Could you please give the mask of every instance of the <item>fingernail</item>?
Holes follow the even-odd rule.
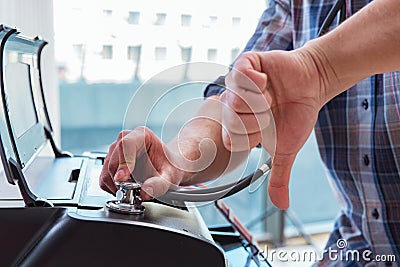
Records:
[[[114,180],[118,181],[118,180],[122,179],[125,175],[125,170],[123,169],[121,169],[117,171],[114,177]]]

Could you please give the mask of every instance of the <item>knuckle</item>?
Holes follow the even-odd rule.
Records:
[[[103,170],[104,170],[104,166],[107,166],[109,163],[110,157],[110,153],[108,153],[104,160],[103,166]]]
[[[148,128],[144,126],[142,126],[141,125],[140,130],[143,136],[146,147],[153,142],[156,138],[155,134]]]
[[[139,126],[134,129],[136,130],[134,130],[137,135],[138,136],[142,136],[144,139],[146,143],[152,139],[154,135],[154,134],[150,129],[145,126]]]
[[[110,179],[113,180],[111,177],[113,177],[116,171],[116,167],[114,166],[109,165],[107,169]]]
[[[109,157],[110,154],[114,151],[116,144],[118,141],[116,141],[112,143],[109,148],[107,157],[105,158]]]
[[[108,189],[107,185],[106,184],[103,180],[104,179],[100,179],[99,181],[99,185],[101,189],[107,191]]]
[[[235,127],[234,126],[233,122],[230,120],[228,121],[223,123],[223,125],[226,131],[231,132],[232,132]],[[227,136],[229,136],[228,133]],[[225,142],[225,139],[224,140]]]
[[[231,139],[230,135],[226,132],[224,132],[223,139],[223,144],[226,150],[227,149],[229,151],[231,151],[232,145]]]
[[[229,120],[229,121],[226,127],[228,128],[230,132],[237,133],[247,133],[247,128],[246,123],[247,125],[245,118],[239,115],[235,119]]]
[[[139,126],[135,128],[134,131],[137,132],[145,132],[149,130],[146,126]]]
[[[265,114],[258,114],[254,116],[253,119],[256,125],[260,131],[268,126],[269,122],[269,116]]]
[[[224,90],[220,96],[219,97],[219,98],[222,103],[226,103],[227,99],[227,95],[229,91],[230,90]]]
[[[130,133],[130,131],[128,130],[122,130],[118,135],[118,140],[122,139],[122,138]]]
[[[111,165],[119,165],[116,167],[123,165],[132,163],[134,160],[135,159],[131,158],[129,146],[129,143],[126,141],[130,140],[127,138],[123,138],[118,142],[115,150],[115,154],[114,159],[112,162],[113,164]],[[114,169],[115,167],[116,166],[111,167]]]
[[[254,53],[250,51],[246,51],[246,52],[240,54],[237,59],[236,62],[237,64],[234,65],[241,65],[240,63],[244,61],[246,61],[252,58]]]
[[[262,139],[262,137],[261,132],[257,132],[253,134],[252,134],[249,139],[249,142],[250,148],[254,148],[255,147],[259,144],[261,143]]]
[[[241,54],[243,58],[254,58],[254,54],[255,56],[254,52],[248,51],[245,52]]]
[[[239,112],[246,108],[244,107],[246,106],[244,100],[239,96],[237,94],[231,93],[230,96],[229,106],[236,112]]]
[[[120,139],[122,140],[119,140],[116,144],[114,151],[116,150],[117,151],[123,151],[124,139]]]
[[[100,181],[99,185],[102,190],[107,190],[108,189],[106,185],[101,181]]]
[[[242,54],[243,56],[243,60],[249,61],[253,67],[255,65],[257,61],[259,61],[257,54],[258,53],[256,53],[252,51],[248,51]]]
[[[235,70],[231,71],[231,75],[230,80],[235,84],[240,83],[240,82],[243,78],[244,74],[244,70],[242,69],[240,65],[237,65]]]

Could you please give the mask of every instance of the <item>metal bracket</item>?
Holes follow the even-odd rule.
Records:
[[[106,201],[106,207],[111,211],[126,214],[131,214],[138,215],[144,212],[145,208],[142,204],[143,201],[140,197],[141,185],[135,182],[126,181],[126,182],[117,183],[119,189],[116,194],[117,200]]]

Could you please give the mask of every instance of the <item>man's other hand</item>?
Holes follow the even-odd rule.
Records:
[[[225,147],[232,151],[251,149],[258,144],[262,144],[273,158],[272,169],[269,185],[269,194],[273,203],[282,210],[289,207],[288,187],[291,169],[296,155],[306,141],[314,126],[320,109],[323,103],[320,95],[323,90],[323,80],[313,59],[307,51],[294,51],[290,52],[278,51],[261,53],[245,53],[240,56],[226,78],[227,90],[220,96],[224,106],[222,122],[224,126],[223,139]],[[248,148],[242,145],[248,143]]]

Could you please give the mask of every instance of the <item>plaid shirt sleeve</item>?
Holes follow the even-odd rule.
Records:
[[[271,0],[269,3],[268,8],[263,12],[256,29],[253,35],[250,39],[242,52],[253,51],[285,50],[293,50],[293,44],[292,40],[293,26],[289,1],[279,0]],[[214,95],[220,95],[225,89],[225,76],[220,76],[215,82],[208,85],[204,92],[204,96],[207,97]]]
[[[325,257],[316,263],[317,266],[399,266],[400,250],[400,82],[400,72],[395,72],[377,75],[367,78],[330,101],[320,110],[315,130],[321,157],[328,173],[328,177],[341,209],[325,249],[340,250],[342,256],[355,251],[362,253],[366,251],[372,253],[368,259],[348,259],[347,256],[336,259]],[[288,0],[270,0],[268,8],[264,12],[254,34],[243,51],[267,51],[276,49],[289,50],[303,46],[306,42],[316,37],[318,31],[336,0],[298,0],[289,2]],[[373,0],[346,0],[347,18],[357,12]],[[224,89],[224,77],[220,78],[206,89],[205,96],[220,94]],[[374,262],[380,256],[389,256],[386,261]],[[346,247],[339,247],[337,242],[346,240]],[[331,28],[336,28],[338,20],[332,24]]]

